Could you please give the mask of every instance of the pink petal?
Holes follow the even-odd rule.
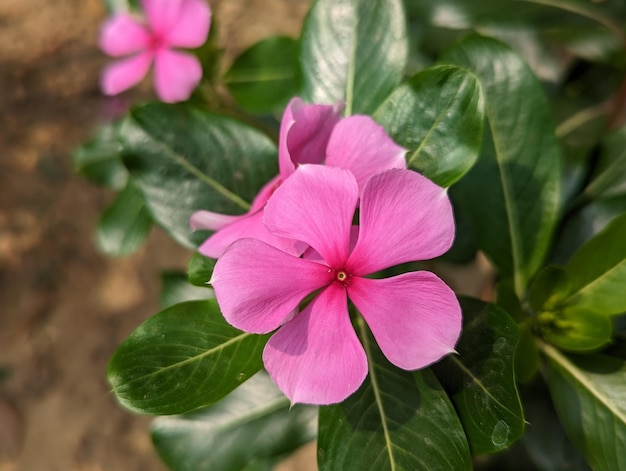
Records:
[[[279,162],[280,174],[284,181],[293,172],[298,164],[313,163],[318,164],[323,162],[326,154],[326,148],[331,133],[334,127],[340,120],[341,105],[307,105],[300,98],[296,97],[289,102],[282,117],[279,138]]]
[[[329,141],[326,156],[326,165],[350,169],[355,176],[361,190],[369,178],[375,174],[391,168],[406,168],[405,154],[406,150],[395,143],[387,134],[384,129],[368,116],[360,116],[356,115],[344,119],[334,128]]]
[[[270,232],[277,236],[301,241],[314,248],[328,264],[335,268],[343,267],[348,254],[352,221],[358,198],[358,188],[353,175],[347,170],[332,168],[320,165],[303,165],[276,190],[266,206],[264,222]]]
[[[215,266],[211,281],[219,305],[226,320],[236,328],[253,333],[267,333],[279,327],[307,295],[331,282],[333,275],[326,266],[290,255],[255,239],[244,239],[234,242],[218,260]]]
[[[176,22],[171,25],[171,29],[166,33],[164,38],[167,44],[171,46],[186,48],[195,48],[201,46],[207,39],[211,21],[211,11],[208,4],[203,0],[182,0]]]
[[[455,229],[452,208],[446,191],[418,173],[409,170],[391,169],[373,176],[366,184],[363,190],[360,208],[360,228],[358,241],[346,265],[347,270],[356,275],[364,275],[405,262],[431,259],[446,252],[452,244]]]
[[[202,68],[197,58],[190,54],[165,49],[161,49],[156,55],[155,62],[155,86],[157,94],[162,101],[172,103],[187,100],[202,77]]]
[[[144,25],[139,22],[129,15],[123,13],[112,16],[103,23],[100,33],[99,42],[99,46],[102,51],[108,55],[116,57],[128,55],[144,50],[148,49],[151,41],[151,37],[149,32]]]
[[[351,324],[347,308],[347,301],[344,289],[337,284],[333,283],[322,291],[309,305],[305,310],[280,328],[270,339],[265,348],[263,356],[265,367],[274,381],[292,402],[324,405],[341,402],[359,388],[368,372],[366,355]]]
[[[103,93],[107,95],[116,95],[130,88],[140,82],[146,75],[152,61],[152,55],[149,51],[128,58],[115,61],[106,67],[102,74],[100,83]]]
[[[269,232],[263,222],[263,209],[254,213],[236,217],[232,223],[220,229],[206,240],[198,249],[200,253],[208,257],[215,258],[219,258],[232,243],[240,239],[249,238],[260,240],[287,253],[294,255],[299,255],[306,249],[306,245],[300,242],[275,236]]]
[[[217,213],[204,210],[200,210],[193,213],[189,222],[192,230],[209,230],[216,231],[246,216],[244,215],[236,216]]]
[[[172,29],[179,17],[181,6],[183,0],[141,0],[142,6],[146,14],[151,30],[159,36],[162,37]]]
[[[385,279],[373,279],[354,277],[348,288],[348,295],[366,321],[382,351],[390,362],[399,367],[408,370],[422,368],[431,364],[453,351],[461,330],[461,309],[453,291],[435,275],[429,272],[412,272]]]

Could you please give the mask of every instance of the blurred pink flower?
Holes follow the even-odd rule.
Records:
[[[356,115],[341,119],[340,107],[336,105],[305,104],[301,99],[296,97],[287,106],[281,121],[278,150],[279,174],[262,188],[254,200],[251,209],[245,214],[238,216],[225,215],[203,210],[195,212],[190,218],[191,228],[217,231],[199,247],[199,252],[208,257],[217,258],[234,241],[244,237],[254,237],[289,253],[300,254],[306,247],[301,243],[271,234],[262,223],[264,206],[276,188],[288,178],[300,164],[321,164],[348,169],[355,175],[360,189],[370,176],[382,170],[394,168],[406,168],[404,149],[393,142],[381,126],[368,116]]]
[[[370,274],[402,263],[433,258],[446,252],[454,239],[454,221],[447,191],[414,171],[398,169],[387,170],[373,176],[365,183],[360,197],[359,226],[356,244],[351,248],[352,221],[359,199],[358,180],[350,171],[318,165],[302,165],[279,187],[266,205],[264,223],[272,235],[302,241],[319,255],[319,260],[298,257],[255,239],[242,239],[233,243],[217,261],[211,281],[219,305],[226,320],[236,328],[253,333],[266,333],[278,329],[267,343],[263,355],[265,367],[275,382],[293,403],[329,404],[340,402],[358,389],[368,373],[366,354],[351,324],[347,299],[352,301],[366,321],[383,353],[392,364],[407,370],[424,368],[453,351],[461,331],[461,311],[454,292],[430,271],[410,272],[383,279],[367,278]],[[301,312],[297,310],[304,298],[319,289],[317,294]]]
[[[200,62],[193,55],[175,50],[174,48],[195,48],[201,46],[207,38],[211,20],[211,11],[205,0],[142,0],[141,4],[146,15],[145,22],[126,13],[118,13],[106,20],[102,27],[99,42],[100,50],[113,57],[125,57],[106,66],[101,78],[101,88],[106,95],[116,95],[132,87],[143,79],[154,61],[154,80],[156,92],[160,100],[167,102],[185,101],[202,78],[202,70]]]

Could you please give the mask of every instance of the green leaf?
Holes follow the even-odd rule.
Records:
[[[358,391],[340,404],[320,407],[318,449],[318,466],[321,471],[354,469],[397,470],[468,470],[472,468],[468,446],[461,426],[450,402],[432,372],[428,369],[412,373],[398,369],[387,362],[369,335],[363,335],[370,371],[364,383]]]
[[[200,233],[193,235],[189,226],[189,218],[194,211],[201,209],[230,214],[242,213],[249,208],[249,204],[263,184],[270,180],[277,172],[276,148],[269,138],[252,128],[231,118],[205,112],[188,106],[155,103],[133,108],[130,119],[125,122],[120,131],[124,154],[124,162],[144,196],[147,205],[155,221],[183,245],[193,247],[202,241],[207,235]]]
[[[560,311],[540,313],[538,317],[539,328],[544,339],[550,343],[562,349],[575,352],[585,352],[595,350],[607,345],[610,341],[613,333],[613,321],[608,317],[589,310],[574,307]]]
[[[317,430],[317,407],[297,405],[290,409],[289,402],[266,374],[258,373],[218,403],[207,408],[182,416],[159,417],[151,424],[153,444],[164,462],[172,469],[178,471],[236,471],[247,469],[251,465],[271,465],[300,446],[315,438]]]
[[[440,62],[454,64],[470,69],[477,77],[484,94],[486,115],[488,122],[488,137],[484,140],[483,153],[470,172],[454,187],[461,202],[475,222],[479,242],[481,247],[494,262],[503,276],[513,276],[517,295],[521,298],[529,280],[541,265],[546,255],[559,214],[561,187],[560,152],[548,106],[539,83],[530,70],[514,52],[498,41],[471,34],[458,43],[445,54]]]
[[[570,278],[570,296],[561,304],[608,315],[617,314],[626,311],[626,299],[623,290],[626,285],[626,213],[615,219],[603,230],[579,249],[564,268]]]
[[[595,471],[611,471],[626,469],[626,393],[626,363],[622,360],[603,355],[566,356],[549,345],[543,345],[542,349],[547,359],[548,366],[545,375],[555,407],[563,425],[570,438]]]
[[[214,299],[201,301],[191,301],[175,305],[158,313],[138,327],[118,348],[111,360],[108,371],[108,379],[118,400],[126,407],[138,413],[163,415],[183,413],[212,404],[225,396],[259,370],[262,366],[261,353],[268,336],[254,335],[240,332],[225,322]]]
[[[349,115],[354,113],[371,114],[383,100],[401,81],[406,63],[408,49],[404,11],[401,0],[318,0],[313,5],[304,23],[301,38],[300,64],[302,69],[302,95],[305,100],[314,103],[333,103],[339,101],[345,102],[345,114]]]
[[[116,189],[122,189],[126,184],[128,177],[128,172],[122,163],[120,158],[121,150],[121,145],[118,140],[118,123],[103,125],[91,140],[77,148],[73,155],[73,164],[75,170],[96,184]]]
[[[188,267],[187,276],[190,283],[196,286],[207,287],[212,275],[216,260],[205,256],[197,252],[195,252],[190,259]]]
[[[483,133],[484,104],[480,86],[473,74],[467,70],[454,66],[435,66],[420,72],[398,88],[383,102],[374,115],[375,119],[384,126],[386,130],[395,141],[408,150],[407,161],[409,167],[416,170],[443,187],[450,186],[462,177],[474,164],[480,151]]]
[[[296,95],[296,61],[297,41],[288,37],[281,36],[264,39],[252,46],[237,57],[225,77],[225,82],[236,101],[244,110],[251,113],[268,114],[276,112],[283,108],[292,96]]]
[[[528,300],[530,307],[536,311],[550,311],[555,310],[561,301],[566,297],[570,287],[570,281],[567,272],[561,267],[550,265],[542,269],[533,280],[529,290]]]
[[[601,197],[608,197],[626,194],[626,125],[606,137],[603,143],[601,156],[593,178],[584,191],[585,195],[591,199],[595,199]]]
[[[142,194],[130,179],[124,190],[119,193],[114,201],[102,214],[98,223],[96,233],[96,242],[99,249],[108,256],[116,257],[131,254],[143,245],[149,235],[153,225],[152,219],[146,208]]]
[[[190,283],[187,277],[184,273],[172,272],[162,272],[161,277],[162,288],[161,295],[161,307],[166,308],[187,301],[209,299],[214,298],[214,291],[206,285],[201,288]]]
[[[463,331],[462,336],[456,348],[459,354],[450,356],[435,366],[435,372],[451,398],[463,425],[473,456],[496,452],[505,449],[522,436],[524,431],[524,418],[519,396],[515,383],[514,362],[515,350],[519,337],[519,332],[515,323],[505,312],[496,305],[469,298],[460,298],[463,315]]]

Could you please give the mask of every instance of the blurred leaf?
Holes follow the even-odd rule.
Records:
[[[542,336],[550,343],[562,349],[574,352],[584,352],[596,350],[608,344],[612,338],[613,328],[611,319],[605,316],[589,310],[574,307],[560,311],[541,313],[538,318]]]
[[[99,249],[105,254],[112,257],[128,255],[132,253],[142,246],[148,237],[153,225],[152,219],[146,208],[143,196],[130,179],[124,189],[119,193],[114,201],[102,214],[98,222],[96,233],[96,242]]]
[[[195,252],[190,259],[188,267],[187,276],[190,283],[196,286],[207,287],[212,275],[216,260],[205,256],[197,252]]]
[[[463,330],[462,336],[456,347],[458,354],[449,356],[434,367],[435,373],[453,401],[462,422],[473,456],[492,453],[505,449],[522,436],[524,431],[524,416],[515,382],[514,363],[515,349],[519,339],[519,332],[515,323],[506,313],[496,305],[469,298],[460,298],[463,315]]]
[[[548,345],[543,345],[542,349],[547,358],[546,380],[557,412],[566,431],[573,442],[595,471],[611,471],[626,469],[626,393],[626,366],[624,361],[604,355],[567,356]]]
[[[431,371],[427,369],[411,373],[394,367],[386,361],[369,336],[364,341],[368,358],[370,373],[359,390],[342,403],[320,407],[318,449],[318,466],[321,471],[354,469],[399,470],[460,471],[473,469],[467,443],[460,423],[452,405]]]
[[[296,59],[297,41],[288,37],[272,37],[260,41],[242,53],[234,62],[225,77],[225,82],[236,101],[248,113],[270,114],[283,108],[292,96],[296,95]]]
[[[474,220],[480,246],[493,261],[503,276],[512,276],[515,281],[515,290],[518,296],[522,295],[529,280],[544,260],[560,210],[560,153],[547,103],[539,84],[528,68],[515,53],[500,42],[472,34],[458,43],[444,55],[441,62],[455,64],[470,69],[477,77],[484,93],[486,114],[490,132],[484,141],[483,152],[478,162],[456,186],[460,202]]]
[[[566,297],[570,287],[570,281],[565,269],[551,265],[542,269],[533,280],[529,290],[528,299],[531,308],[536,311],[543,310],[554,310],[561,301]]]
[[[262,366],[261,353],[268,336],[253,335],[241,332],[226,323],[214,299],[200,301],[191,301],[175,305],[158,313],[138,327],[118,348],[111,360],[108,370],[108,379],[118,400],[124,406],[135,412],[147,414],[164,415],[183,413],[215,403],[256,373]]]
[[[421,173],[441,186],[448,187],[461,178],[472,166],[476,160],[480,151],[483,132],[484,104],[480,87],[474,75],[467,70],[452,66],[435,66],[420,72],[398,88],[383,102],[374,115],[375,119],[382,124],[393,139],[408,150],[407,163],[409,167]]]
[[[270,467],[279,459],[309,441],[315,438],[317,430],[317,407],[296,405],[290,409],[289,402],[266,374],[260,372],[215,405],[183,416],[158,417],[152,424],[152,438],[159,455],[173,471],[237,471],[247,469],[252,465],[258,467],[264,464]]]
[[[120,133],[123,144],[124,162],[144,195],[146,203],[155,221],[183,245],[193,247],[207,236],[200,233],[192,234],[188,221],[193,212],[200,209],[233,214],[244,212],[259,189],[277,173],[276,147],[267,137],[251,127],[227,117],[209,113],[188,106],[154,103],[134,108],[129,119],[123,125]]]
[[[345,102],[345,115],[356,113],[371,114],[401,80],[407,60],[408,46],[404,12],[401,0],[317,0],[313,5],[304,23],[301,38],[300,64],[302,69],[303,98],[312,103],[324,103]]]
[[[164,309],[186,301],[199,300],[214,298],[213,290],[206,285],[201,288],[190,283],[187,277],[184,273],[170,272],[163,272],[161,275],[162,290],[161,291],[161,305]]]
[[[527,322],[519,326],[520,332],[520,338],[515,353],[514,365],[516,382],[524,384],[528,383],[533,379],[539,371],[541,365],[541,361],[533,333]]]
[[[596,199],[602,197],[609,197],[626,194],[626,125],[606,137],[603,143],[601,156],[593,178],[584,191],[585,195],[591,199]]]
[[[96,184],[119,190],[126,185],[128,177],[128,172],[122,163],[120,156],[122,148],[117,136],[119,127],[118,123],[113,123],[102,126],[91,140],[77,148],[73,155],[73,164],[75,170]]]
[[[610,223],[576,252],[564,268],[570,279],[569,291],[570,295],[561,304],[608,315],[616,314],[626,311],[626,298],[623,292],[626,282],[626,214],[622,214]]]

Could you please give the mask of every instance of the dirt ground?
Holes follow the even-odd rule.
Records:
[[[110,393],[105,377],[107,362],[118,344],[139,324],[158,310],[159,274],[164,269],[184,269],[190,255],[157,230],[140,252],[122,259],[105,259],[92,244],[93,230],[99,214],[112,199],[113,193],[94,186],[72,172],[71,153],[121,101],[104,98],[98,90],[98,74],[107,60],[96,48],[97,31],[105,13],[102,0],[0,0],[0,471],[101,471],[164,470],[148,438],[149,417],[135,416],[119,407]],[[297,36],[309,0],[212,0],[213,11],[220,24],[221,42],[231,56],[258,39],[280,33]],[[310,447],[293,463],[281,465],[281,469],[299,469],[314,456]],[[130,102],[145,95],[147,88],[127,95],[122,101]]]

